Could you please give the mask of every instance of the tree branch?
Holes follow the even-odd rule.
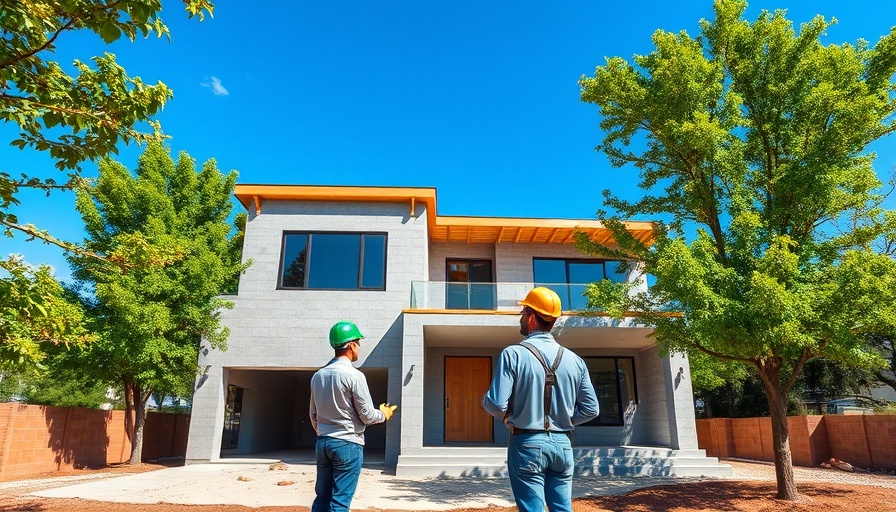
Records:
[[[73,115],[78,115],[93,118],[97,125],[108,124],[114,128],[116,124],[113,120],[108,119],[105,112],[101,110],[82,110],[63,107],[59,105],[49,104],[42,103],[30,97],[9,95],[10,94],[0,94],[0,99],[7,99],[29,103],[36,108],[41,108],[46,110]]]
[[[808,348],[804,348],[800,357],[794,366],[789,377],[785,383],[783,390],[785,394],[791,389],[802,370],[805,364],[812,356],[811,352]]]
[[[29,240],[39,239],[49,244],[55,245],[66,251],[108,262],[109,261],[107,257],[85,249],[75,244],[58,239],[46,232],[38,229],[33,225],[22,225],[11,222],[4,219],[0,219],[0,225],[6,226],[9,229],[14,229],[25,233],[30,236]]]
[[[69,30],[75,21],[74,17],[55,31],[55,32],[44,44],[28,52],[14,56],[10,59],[0,63],[0,69],[4,68],[12,64],[21,60],[27,59],[51,46],[62,32]]]
[[[752,364],[756,364],[756,360],[742,357],[732,356],[715,351],[707,348],[697,341],[693,341],[694,345],[701,351],[707,354],[717,358],[732,361],[737,361]]]

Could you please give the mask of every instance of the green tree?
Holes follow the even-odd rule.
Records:
[[[703,404],[701,417],[727,416],[717,408],[717,402],[718,390],[729,387],[741,385],[747,376],[748,369],[740,362],[721,360],[699,352],[690,353],[691,378],[695,401],[699,400]]]
[[[869,334],[869,340],[872,345],[886,362],[885,366],[875,371],[875,376],[878,381],[896,390],[896,343],[894,343],[895,336],[876,333]]]
[[[615,214],[597,213],[614,232],[618,247],[604,249],[580,235],[577,240],[583,250],[609,257],[638,259],[657,280],[648,293],[614,296],[628,303],[615,306],[642,313],[644,321],[655,327],[656,341],[666,350],[704,353],[750,366],[762,383],[770,410],[779,499],[796,500],[786,414],[787,398],[806,362],[819,357],[861,366],[883,362],[867,345],[863,332],[896,332],[896,262],[871,248],[883,235],[886,226],[881,184],[872,166],[874,155],[866,153],[868,144],[893,131],[896,108],[892,79],[896,65],[896,28],[873,47],[861,39],[854,44],[824,45],[818,39],[832,24],[819,15],[795,31],[784,11],[762,12],[754,23],[742,19],[747,4],[741,0],[716,0],[714,21],[701,20],[701,35],[655,31],[653,53],[632,59],[612,58],[580,81],[582,100],[598,106],[604,135],[599,147],[614,166],[640,172],[640,187],[649,193],[637,201],[624,201],[605,191],[605,203]],[[620,219],[642,215],[669,220],[656,225],[654,244],[647,246],[626,233]],[[682,231],[689,226],[697,226],[696,236],[686,237]],[[599,289],[596,298],[604,300],[614,295]]]
[[[51,57],[67,34],[76,31],[93,32],[109,45],[124,36],[133,42],[138,36],[169,35],[168,29],[159,15],[162,8],[162,0],[84,0],[65,2],[46,0],[20,0],[1,4],[0,13],[0,121],[16,123],[20,137],[10,142],[12,146],[48,152],[59,170],[69,172],[64,180],[29,175],[20,171],[0,168],[0,223],[10,237],[14,229],[70,250],[84,250],[72,244],[58,239],[30,224],[22,224],[8,209],[19,202],[16,195],[22,187],[47,190],[76,188],[82,185],[79,165],[86,160],[94,160],[118,152],[118,143],[143,142],[157,139],[158,135],[139,132],[140,123],[150,121],[172,96],[172,91],[162,82],[152,85],[143,83],[141,79],[129,77],[111,53],[92,57],[93,66],[82,60],[74,60],[71,72]],[[212,14],[213,4],[207,0],[184,0],[188,16],[203,18],[205,13]]]
[[[48,351],[55,346],[83,346],[94,338],[84,327],[84,313],[78,301],[56,281],[49,266],[33,267],[18,257],[12,256],[5,260],[0,260],[0,271],[6,275],[0,278],[0,372],[35,372],[43,369],[43,363]]]
[[[185,153],[180,153],[176,163],[160,143],[150,143],[139,160],[135,176],[122,165],[107,159],[101,160],[97,185],[78,193],[76,205],[86,225],[85,248],[101,254],[115,250],[122,235],[136,235],[155,247],[166,247],[176,255],[167,265],[125,269],[94,258],[77,255],[70,256],[75,278],[92,285],[95,291],[90,311],[100,339],[73,356],[74,364],[111,383],[118,383],[123,390],[128,411],[134,410],[134,425],[128,425],[133,447],[130,462],[135,465],[141,461],[142,437],[147,402],[153,392],[188,396],[197,372],[197,358],[201,339],[216,348],[225,349],[228,330],[219,323],[219,311],[233,304],[217,297],[241,269],[238,255],[231,254],[231,228],[227,221],[232,209],[231,197],[236,177],[235,170],[224,177],[211,159],[197,173],[194,161]]]
[[[0,402],[14,401],[30,404],[68,407],[101,408],[106,404],[117,405],[116,400],[108,396],[109,388],[101,382],[93,380],[85,380],[79,375],[64,371],[56,371],[56,367],[51,359],[47,364],[48,370],[39,374],[29,372],[19,373],[5,373],[0,384]]]

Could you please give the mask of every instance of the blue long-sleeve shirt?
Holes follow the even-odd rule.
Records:
[[[506,418],[515,428],[539,430],[544,430],[544,393],[545,371],[542,365],[530,351],[521,345],[512,345],[503,350],[499,359],[497,371],[490,388],[483,398],[483,406],[492,415],[500,419]],[[565,350],[556,373],[556,383],[552,391],[552,398],[549,417],[551,431],[572,431],[576,425],[588,422],[599,415],[599,404],[586,366],[583,360],[570,350]],[[549,333],[534,331],[525,339],[541,352],[550,367],[560,347]]]
[[[352,366],[348,360],[336,358],[315,373],[311,380],[311,396],[309,408],[309,414],[312,425],[319,436],[334,437],[358,444],[364,445],[364,434],[367,425],[385,422],[385,416],[373,403],[364,374]]]

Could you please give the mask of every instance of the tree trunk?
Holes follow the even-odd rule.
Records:
[[[777,486],[777,498],[782,500],[795,501],[800,498],[794,479],[792,460],[792,456],[789,443],[789,427],[787,417],[787,394],[781,387],[779,368],[759,368],[760,376],[764,384],[768,402],[770,414]]]
[[[131,383],[127,381],[124,381],[122,386],[125,403],[125,415],[124,419],[125,423],[125,433],[128,439],[133,443],[133,409]]]
[[[147,399],[146,394],[142,392],[141,387],[138,383],[131,383],[129,387],[131,392],[131,398],[134,410],[133,435],[131,436],[132,442],[132,449],[129,464],[136,465],[141,463],[143,437]]]

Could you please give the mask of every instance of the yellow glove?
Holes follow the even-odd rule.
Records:
[[[384,403],[379,405],[379,410],[384,414],[386,421],[390,420],[398,406],[396,405],[391,405]]]

